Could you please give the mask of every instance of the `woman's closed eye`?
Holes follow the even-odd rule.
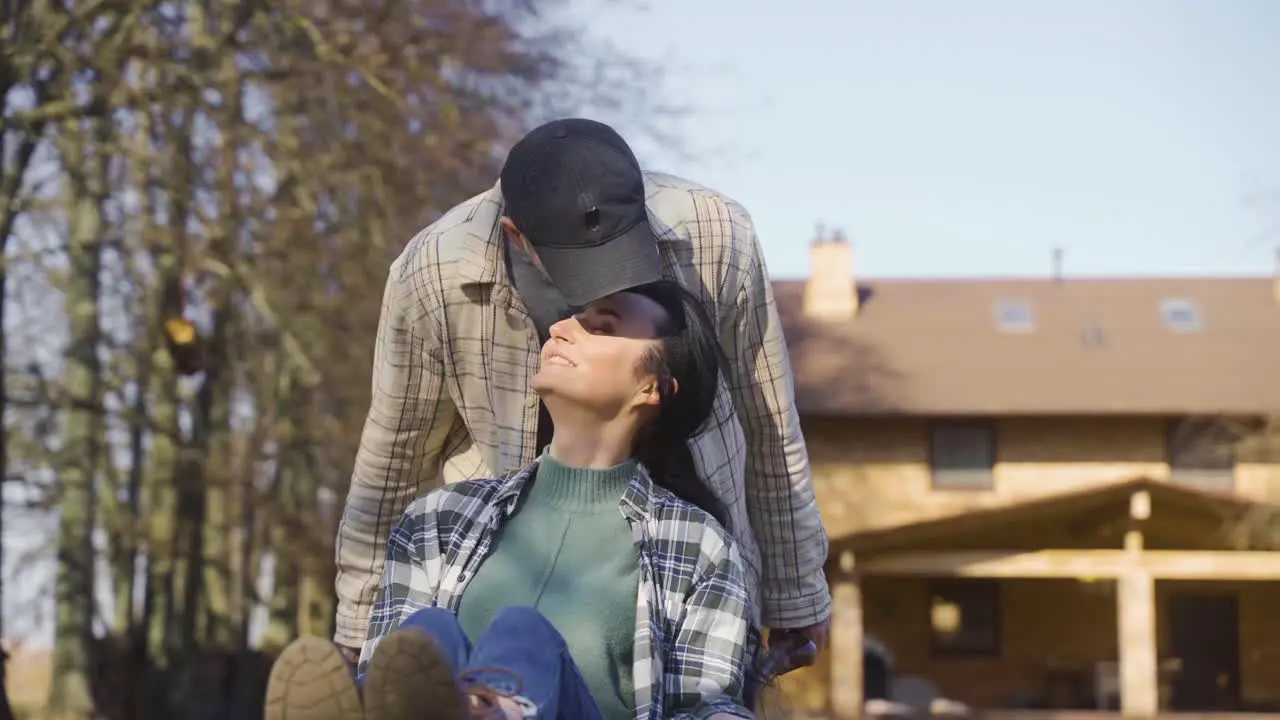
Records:
[[[616,329],[613,323],[608,321],[601,322],[596,322],[589,326],[587,330],[593,334],[611,336],[616,334]]]
[[[589,334],[612,336],[618,334],[618,325],[619,319],[616,313],[611,310],[601,310],[584,312],[578,316],[579,323]]]
[[[596,301],[572,315],[573,325],[582,332],[592,335],[648,340],[657,337],[656,317],[664,312],[657,303],[643,296],[623,291]]]

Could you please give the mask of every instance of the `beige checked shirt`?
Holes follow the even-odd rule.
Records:
[[[384,565],[388,535],[412,499],[446,482],[503,475],[522,469],[534,461],[539,402],[529,383],[539,364],[539,342],[533,323],[505,272],[500,190],[496,187],[457,206],[415,237],[392,265],[385,290],[375,349],[371,402],[337,539],[337,644],[353,648],[362,646]],[[831,601],[823,573],[828,544],[814,497],[806,449],[794,404],[791,370],[764,260],[749,215],[739,204],[715,192],[676,177],[647,173],[647,204],[667,275],[699,294],[717,321],[730,366],[719,391],[712,422],[689,446],[697,469],[729,511],[729,533],[740,543],[751,590],[765,627],[802,628],[828,619]]]

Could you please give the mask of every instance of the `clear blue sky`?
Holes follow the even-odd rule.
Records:
[[[694,158],[682,159],[637,143],[643,162],[706,183],[744,202],[756,220],[774,276],[806,275],[806,247],[817,221],[844,227],[854,243],[859,272],[879,276],[1038,275],[1050,272],[1052,247],[1063,247],[1067,274],[1256,274],[1273,272],[1280,233],[1266,230],[1280,215],[1280,0],[669,0],[648,0],[646,12],[593,9],[593,31],[664,62],[674,70],[667,86],[704,109],[685,127]],[[1247,196],[1269,193],[1275,197],[1268,206],[1248,207]],[[604,0],[578,0],[597,8]]]

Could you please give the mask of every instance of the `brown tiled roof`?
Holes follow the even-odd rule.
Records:
[[[795,373],[797,404],[803,414],[836,416],[878,414],[977,415],[1046,414],[1272,414],[1280,409],[1280,304],[1274,299],[1272,278],[1190,279],[930,280],[869,280],[858,283],[863,302],[856,319],[821,322],[804,317],[802,281],[777,281],[775,291]],[[1200,317],[1199,331],[1173,332],[1163,321],[1162,302],[1189,300]],[[996,321],[1000,303],[1026,303],[1035,325],[1029,332],[1003,332]]]

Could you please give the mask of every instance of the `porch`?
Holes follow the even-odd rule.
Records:
[[[858,717],[863,706],[863,639],[870,633],[890,647],[898,660],[894,672],[923,678],[945,698],[965,703],[984,716],[1046,717],[1059,711],[1097,718],[1116,711],[1128,717],[1153,717],[1167,713],[1280,712],[1280,582],[1280,553],[1231,551],[1229,532],[1257,508],[1242,499],[1141,479],[902,527],[863,533],[834,541],[829,579],[835,601],[828,672],[829,706],[833,718]]]

